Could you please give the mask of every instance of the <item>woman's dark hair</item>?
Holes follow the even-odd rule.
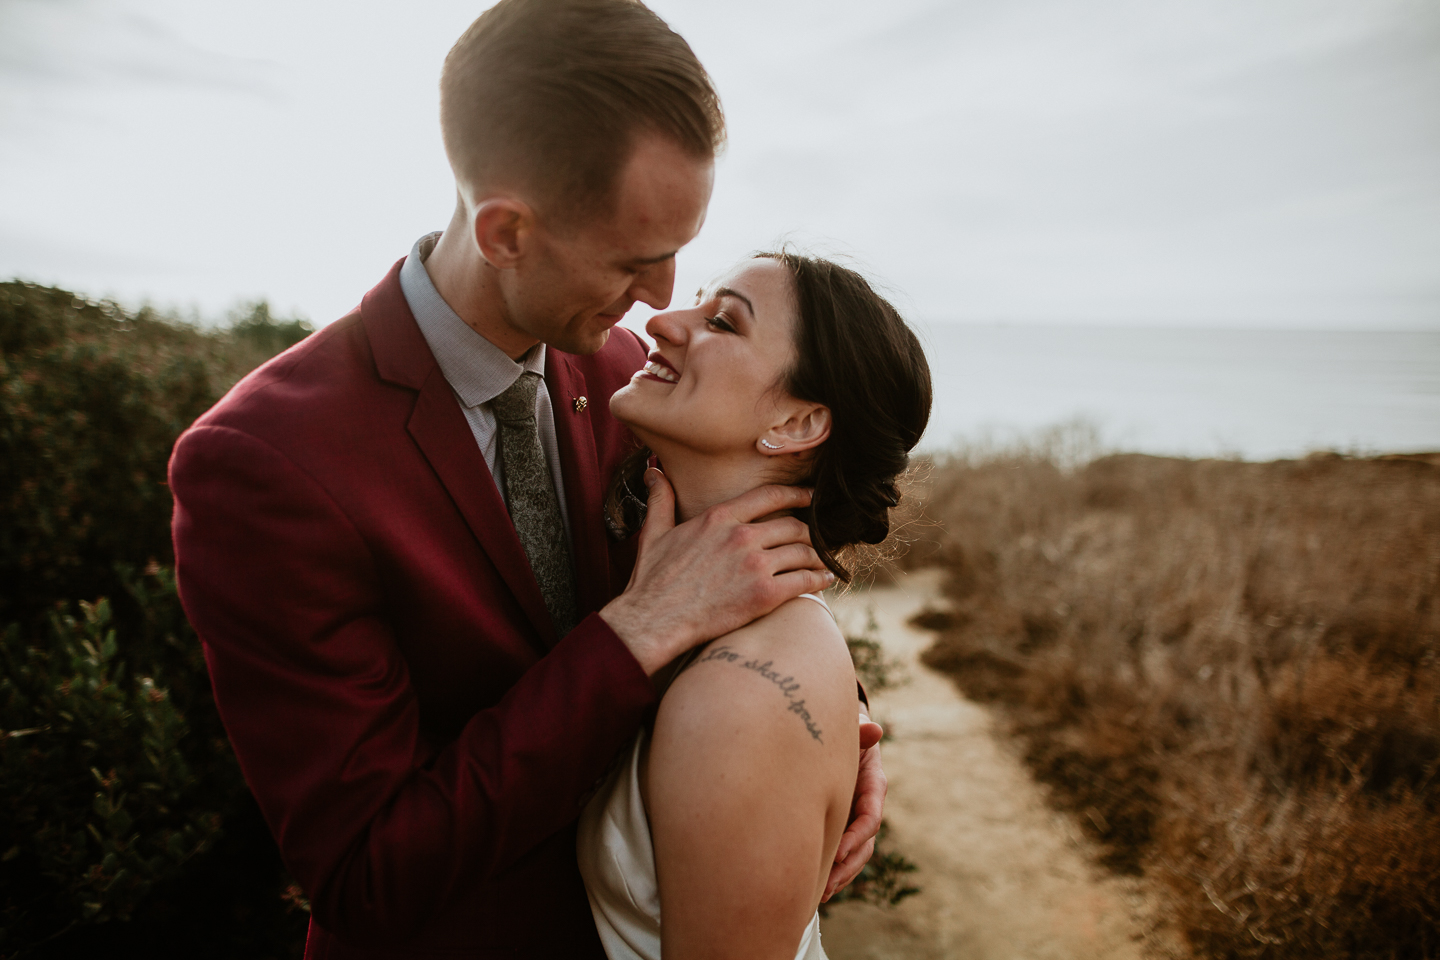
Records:
[[[832,417],[830,434],[809,459],[809,473],[790,482],[814,487],[811,507],[796,514],[808,523],[813,546],[827,567],[846,582],[851,574],[835,556],[845,548],[859,543],[878,544],[889,535],[889,511],[899,503],[898,481],[908,465],[909,455],[928,423],[932,398],[930,371],[919,341],[893,306],[857,272],[830,261],[785,250],[756,255],[782,263],[791,275],[796,299],[795,364],[779,384],[792,396],[829,407]],[[606,506],[607,524],[616,536],[635,529],[643,518],[644,488],[641,479],[651,452],[641,449],[618,469]]]

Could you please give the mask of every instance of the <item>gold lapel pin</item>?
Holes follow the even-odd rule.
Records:
[[[573,399],[573,408],[576,413],[582,412],[587,408],[588,402],[587,397],[581,396]]]

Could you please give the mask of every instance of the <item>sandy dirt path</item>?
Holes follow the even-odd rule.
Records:
[[[868,609],[873,611],[887,655],[902,662],[907,682],[872,698],[876,716],[895,736],[882,747],[890,788],[886,809],[893,846],[920,866],[912,881],[923,890],[890,910],[863,904],[839,904],[822,923],[824,946],[832,960],[1063,960],[1140,960],[1142,898],[1136,887],[1095,867],[1083,836],[1066,818],[1046,806],[1042,793],[986,709],[961,697],[947,679],[917,662],[934,635],[906,625],[910,615],[938,597],[939,570],[906,575],[900,585],[855,592],[834,604],[838,618],[852,635],[863,629]]]

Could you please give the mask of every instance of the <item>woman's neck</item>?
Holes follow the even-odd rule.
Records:
[[[720,456],[708,455],[684,448],[670,448],[662,443],[652,447],[676,496],[677,522],[683,522],[700,514],[710,507],[731,499],[767,483],[776,482],[773,459],[756,455],[741,458],[731,454]]]

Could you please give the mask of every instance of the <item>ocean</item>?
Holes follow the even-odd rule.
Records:
[[[1257,460],[1297,457],[1320,449],[1359,454],[1440,451],[1440,332],[1269,331],[950,324],[916,324],[929,356],[935,388],[935,407],[920,449],[938,452],[959,444],[1004,443],[1031,438],[1049,427],[1079,421],[1094,428],[1104,449],[1199,457],[1220,456]]]

